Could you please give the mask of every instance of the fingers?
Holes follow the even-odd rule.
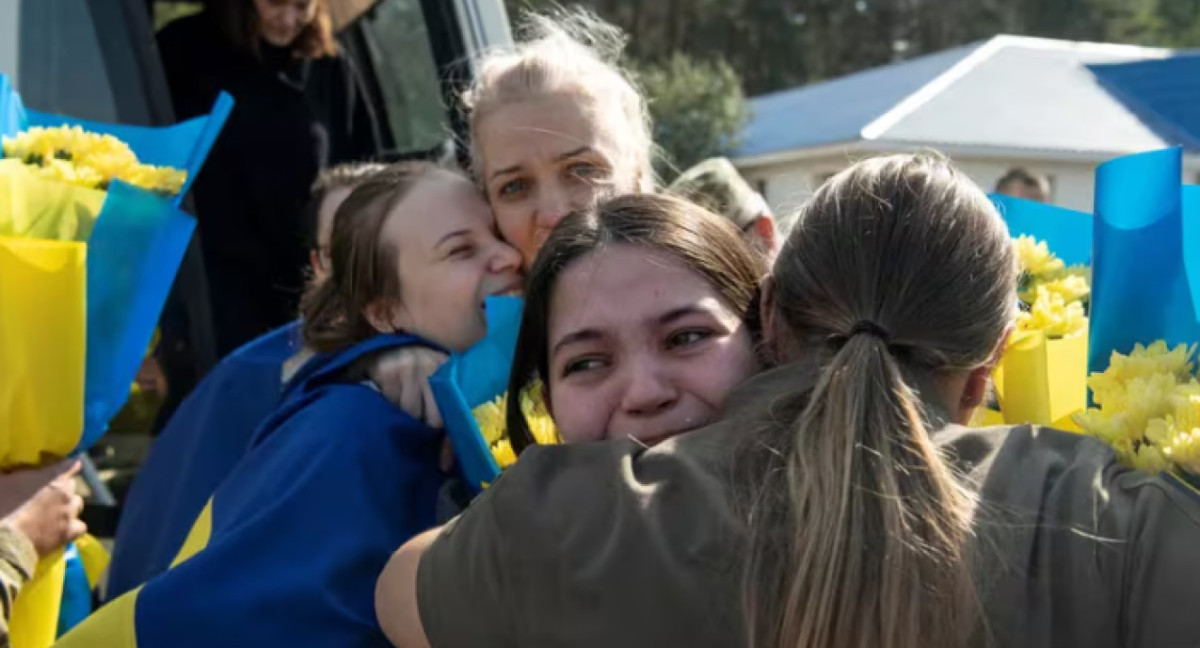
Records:
[[[435,400],[432,389],[429,384],[427,379],[421,380],[421,392],[423,403],[424,421],[429,427],[436,428],[443,428],[444,424]]]

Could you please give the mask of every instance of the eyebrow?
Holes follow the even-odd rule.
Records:
[[[468,235],[470,233],[470,229],[460,229],[444,235],[434,246],[436,248],[440,247],[447,242],[457,237]]]
[[[564,347],[575,343],[598,340],[604,337],[600,331],[593,329],[582,329],[568,334],[562,337],[554,346],[551,351],[551,356],[555,355]]]
[[[575,157],[581,154],[594,151],[592,147],[585,145],[560,155],[555,158],[556,162]],[[520,164],[516,164],[496,171],[491,174],[491,180],[500,176],[514,173],[520,169]]]

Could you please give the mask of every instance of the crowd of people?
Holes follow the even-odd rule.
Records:
[[[646,100],[615,60],[624,36],[585,11],[528,16],[525,40],[482,56],[463,99],[468,110],[470,169],[428,162],[327,164],[366,157],[372,119],[353,98],[355,72],[329,54],[327,11],[320,0],[244,0],[233,15],[203,14],[178,27],[174,65],[187,65],[196,89],[173,84],[176,103],[199,106],[219,88],[247,89],[249,109],[231,119],[232,140],[215,154],[195,190],[215,296],[240,323],[221,328],[227,355],[173,414],[129,494],[117,537],[105,605],[58,642],[61,646],[345,645],[452,648],[470,646],[722,646],[783,647],[1168,646],[1200,644],[1200,620],[1190,612],[1200,581],[1200,492],[1167,478],[1121,467],[1110,448],[1086,436],[1031,426],[966,427],[982,403],[1017,314],[1017,265],[1005,223],[982,190],[936,154],[894,155],[860,161],[828,180],[785,226],[726,159],[707,161],[659,189]],[[507,393],[540,392],[562,443],[538,445],[517,398],[508,401],[507,427],[519,460],[472,502],[463,495],[426,379],[453,353],[468,350],[486,334],[486,297],[522,294],[525,304]],[[82,533],[67,463],[0,484],[0,577],[5,613],[35,557]],[[1045,201],[1046,179],[1014,169],[997,190]],[[321,73],[338,89],[331,118],[303,98]],[[290,163],[268,169],[239,146],[278,146]],[[242,42],[222,58],[197,59],[192,41]],[[54,525],[30,523],[33,509],[44,509]],[[289,188],[303,180],[306,206]]]

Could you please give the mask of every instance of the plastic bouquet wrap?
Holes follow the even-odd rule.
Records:
[[[202,164],[232,107],[232,99],[222,94],[210,115],[169,127],[155,128],[101,124],[25,109],[6,76],[0,75],[0,302],[4,313],[0,323],[0,469],[9,470],[84,451],[102,435],[111,419],[124,404],[193,231],[196,221],[177,207]],[[41,561],[34,579],[18,599],[11,625],[13,645],[19,648],[42,648],[80,618],[59,618],[64,574],[73,569],[58,556]],[[101,556],[89,540],[67,550],[72,555]]]
[[[1182,185],[1182,153],[1176,148],[1119,158],[1103,165],[1097,170],[1095,251],[1089,359],[1092,408],[1075,418],[1083,430],[1112,445],[1123,462],[1143,470],[1197,473],[1200,438],[1200,388],[1194,372],[1194,351],[1200,339],[1200,188]]]
[[[507,387],[520,325],[523,300],[515,297],[493,297],[486,300],[487,336],[466,352],[453,355],[430,379],[430,385],[442,416],[463,477],[470,489],[477,493],[496,480],[502,470],[516,460],[506,429]],[[558,438],[541,396],[541,389],[534,387],[520,395],[522,408],[539,443],[555,443]]]
[[[1009,227],[1021,272],[1018,291],[1021,308],[1014,331],[993,377],[1002,420],[1009,424],[1033,423],[1075,429],[1072,416],[1087,407],[1086,394],[1090,285],[1090,273],[1086,264],[1091,260],[1092,217],[1088,214],[1015,198],[993,196]]]

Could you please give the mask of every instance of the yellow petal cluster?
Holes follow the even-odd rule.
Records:
[[[516,462],[516,456],[509,438],[506,424],[507,394],[503,394],[494,400],[476,407],[473,412],[483,437],[490,447],[497,464],[503,469]],[[521,398],[521,407],[536,442],[540,444],[554,444],[560,442],[557,430],[544,404],[543,391],[540,384],[536,384],[522,391]]]
[[[1083,430],[1112,445],[1122,463],[1149,472],[1180,470],[1200,474],[1200,384],[1193,372],[1196,346],[1179,345],[1171,349],[1161,340],[1147,346],[1137,345],[1129,355],[1114,353],[1107,371],[1091,375],[1088,382],[1096,406],[1074,418]]]
[[[38,170],[44,177],[89,188],[104,189],[115,179],[152,191],[166,195],[175,195],[180,191],[186,179],[186,172],[175,168],[142,164],[128,145],[112,135],[89,132],[78,126],[33,127],[10,138],[5,136],[0,143],[4,157],[17,159]]]
[[[1086,302],[1090,296],[1089,270],[1082,266],[1068,267],[1050,251],[1046,243],[1025,234],[1012,240],[1019,264],[1021,276],[1018,295],[1025,308],[1018,319],[1018,327],[1024,331],[1044,331],[1049,338],[1069,337],[1083,333],[1087,328]]]
[[[1018,328],[1022,331],[1042,331],[1051,338],[1064,338],[1079,335],[1087,331],[1088,321],[1082,304],[1077,300],[1068,300],[1062,293],[1054,292],[1045,286],[1036,286],[1036,297],[1028,311],[1021,312],[1018,317]]]

